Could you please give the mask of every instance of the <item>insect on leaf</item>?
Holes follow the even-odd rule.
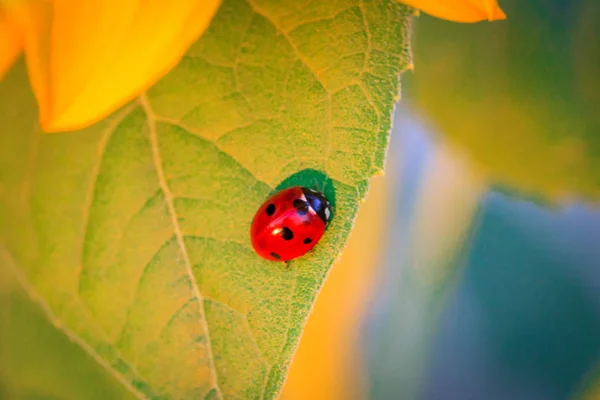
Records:
[[[202,39],[191,47],[180,64],[146,93],[100,123],[77,133],[40,134],[35,122],[37,112],[22,62],[16,65],[0,84],[0,266],[9,269],[52,321],[122,385],[138,398],[275,398],[280,391],[306,319],[328,271],[344,247],[361,201],[366,195],[370,177],[383,169],[393,105],[399,94],[399,74],[410,64],[408,34],[411,10],[393,0],[349,0],[333,2],[226,0]],[[313,186],[313,176],[326,176],[327,191],[335,193],[335,216],[315,251],[286,265],[262,260],[252,249],[248,230],[255,212],[270,193],[284,182]]]

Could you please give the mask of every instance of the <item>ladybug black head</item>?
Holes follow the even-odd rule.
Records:
[[[332,216],[331,209],[329,201],[325,198],[323,194],[317,191],[307,188],[301,188],[310,206],[325,223],[328,223]]]

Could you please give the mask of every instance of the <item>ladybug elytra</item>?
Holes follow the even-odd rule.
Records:
[[[252,244],[256,252],[264,258],[274,261],[288,261],[300,257],[312,249],[319,241],[323,235],[326,227],[332,216],[331,207],[329,202],[323,193],[308,188],[297,186],[282,190],[269,197],[258,210],[253,220],[250,233]]]

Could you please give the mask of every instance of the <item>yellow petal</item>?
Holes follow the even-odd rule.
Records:
[[[484,20],[492,21],[505,19],[506,15],[499,6],[496,0],[399,0],[403,3],[420,10],[435,17],[452,21],[465,23],[478,22]]]
[[[6,4],[6,9],[12,20],[18,28],[21,33],[25,52],[30,82],[40,109],[40,114],[47,113],[49,98],[49,72],[50,26],[52,11],[50,3],[44,0]]]
[[[22,42],[20,34],[18,32],[16,27],[12,21],[8,18],[8,14],[0,7],[0,80],[14,62],[22,50]]]
[[[76,0],[35,0],[29,2],[28,7],[20,7],[13,10],[24,31],[26,55],[31,82],[40,108],[40,123],[45,131],[60,131],[78,129],[89,125],[105,117],[152,85],[178,63],[188,48],[206,29],[219,5],[221,0],[139,0],[135,1],[109,0],[88,1]]]

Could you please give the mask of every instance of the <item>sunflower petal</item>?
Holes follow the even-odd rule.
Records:
[[[470,23],[486,20],[492,21],[495,20],[502,20],[506,18],[505,14],[499,6],[496,0],[399,0],[403,3],[420,10],[432,16],[456,22]]]
[[[39,106],[40,119],[44,119],[48,113],[49,95],[49,75],[50,57],[49,53],[50,45],[50,25],[52,18],[52,10],[51,5],[48,1],[42,0],[32,0],[34,1],[5,3],[7,12],[13,22],[22,36],[23,45],[27,60],[27,67],[29,75],[30,83]]]
[[[8,17],[7,13],[0,8],[0,79],[1,79],[14,62],[21,52],[22,50],[22,42],[20,34],[19,34],[15,25]]]
[[[156,0],[123,1],[117,0],[88,1],[74,0],[38,0],[29,3],[29,7],[18,10],[17,16],[25,33],[25,48],[32,85],[40,108],[40,122],[44,131],[51,132],[83,128],[105,117],[152,85],[178,63],[188,48],[206,30],[221,0],[180,0],[176,1]]]

